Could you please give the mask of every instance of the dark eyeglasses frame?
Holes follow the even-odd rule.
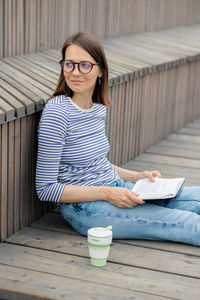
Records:
[[[93,63],[86,61],[82,61],[78,63],[79,62],[75,62],[68,60],[60,60],[59,63],[60,64],[62,69],[67,73],[69,73],[73,72],[74,68],[75,70],[75,65],[79,66],[78,67],[79,72],[83,74],[87,74],[91,72],[93,68],[94,65],[100,65],[100,63]],[[88,63],[91,65],[91,69],[87,72],[86,73],[82,72],[81,72],[80,68],[80,64],[83,63],[85,63],[83,62]],[[67,61],[68,61],[72,63],[73,65],[73,66],[72,70],[68,72],[64,70],[64,62]]]

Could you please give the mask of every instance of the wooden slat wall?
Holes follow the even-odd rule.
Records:
[[[136,78],[125,83],[113,86],[109,89],[112,101],[112,106],[109,110],[107,122],[107,133],[111,146],[109,157],[113,164],[122,165],[131,160],[148,149],[153,145],[165,138],[171,133],[177,130],[192,120],[199,118],[200,114],[200,87],[199,83],[200,73],[200,61],[179,65],[178,67]]]
[[[45,49],[60,47],[67,36],[79,30],[91,32],[95,34],[100,39],[132,34],[140,32],[165,29],[180,26],[187,26],[200,23],[200,0],[58,0],[0,0],[0,58],[30,53]]]
[[[52,204],[40,203],[35,194],[35,185],[34,181],[35,175],[36,150],[37,146],[36,137],[37,131],[36,129],[40,113],[35,113],[34,115],[30,115],[1,125],[0,130],[0,140],[1,144],[0,151],[0,199],[1,197],[0,206],[0,239],[3,240],[7,237],[18,231],[35,219],[41,216],[54,206],[50,205]]]
[[[3,27],[3,0],[0,0],[0,58],[3,57],[3,38],[4,40],[3,36],[4,32]]]

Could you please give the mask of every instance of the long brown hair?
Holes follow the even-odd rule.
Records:
[[[93,57],[96,62],[100,64],[101,72],[102,70],[101,84],[99,84],[97,79],[95,88],[93,94],[92,99],[94,103],[99,103],[107,106],[111,104],[111,102],[108,96],[108,67],[106,57],[103,48],[101,44],[92,34],[79,32],[74,34],[67,39],[64,43],[62,49],[62,60],[65,60],[65,52],[67,47],[74,44],[80,46],[85,50]],[[60,74],[56,88],[50,99],[58,95],[65,95],[71,97],[73,96],[73,92],[66,83],[62,68]]]

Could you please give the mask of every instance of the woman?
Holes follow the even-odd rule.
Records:
[[[39,127],[39,140],[36,179],[36,187],[38,195],[41,201],[52,201],[60,203],[60,210],[63,217],[80,234],[87,235],[87,230],[92,227],[113,225],[113,238],[161,240],[169,240],[187,243],[200,246],[200,187],[183,187],[175,198],[170,200],[145,202],[131,190],[137,180],[146,177],[153,182],[155,177],[162,177],[158,171],[152,171],[136,172],[120,168],[111,164],[106,157],[109,150],[109,146],[105,133],[106,106],[110,105],[108,94],[108,69],[105,55],[101,45],[91,34],[79,33],[70,37],[64,44],[62,49],[61,72],[55,92],[44,108]]]

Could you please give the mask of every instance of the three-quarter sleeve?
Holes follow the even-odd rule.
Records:
[[[44,110],[40,121],[38,133],[38,149],[36,171],[36,189],[38,196],[41,201],[46,201],[59,202],[61,196],[66,185],[58,182],[59,169],[63,148],[64,148],[67,131],[68,123],[66,108],[59,104],[54,103],[52,104],[47,104]]]

